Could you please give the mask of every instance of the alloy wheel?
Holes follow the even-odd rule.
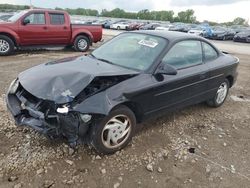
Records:
[[[10,47],[9,43],[5,40],[4,39],[0,39],[0,53],[4,53],[8,52],[8,51]]]

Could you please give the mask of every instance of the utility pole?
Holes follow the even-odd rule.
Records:
[[[30,0],[30,9],[33,9],[32,0]]]

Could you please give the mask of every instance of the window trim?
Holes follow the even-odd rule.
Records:
[[[66,21],[65,16],[63,13],[54,13],[50,12],[48,13],[50,25],[65,25]],[[51,15],[63,15],[64,21],[64,23],[60,24],[53,24],[52,22]]]
[[[34,25],[32,26],[39,25],[46,25],[47,24],[46,19],[46,13],[44,12],[32,12],[24,16],[24,19],[23,17],[22,22],[28,17],[33,14],[44,14],[44,20],[45,22],[43,24],[39,23],[40,24],[30,23],[26,25]]]

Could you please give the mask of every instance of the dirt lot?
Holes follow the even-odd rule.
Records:
[[[156,187],[249,187],[250,181],[250,85],[250,53],[245,55],[235,54],[240,58],[239,75],[237,83],[231,90],[228,99],[222,107],[216,109],[210,108],[203,104],[196,105],[164,116],[160,118],[151,120],[138,126],[138,132],[129,146],[122,151],[110,156],[99,156],[90,148],[81,144],[76,152],[71,149],[62,141],[51,142],[28,128],[16,128],[7,112],[4,101],[4,94],[11,81],[22,71],[32,66],[48,61],[81,54],[68,50],[52,51],[23,52],[11,57],[0,57],[0,146],[0,187],[88,187],[93,188],[98,187],[146,187],[150,188]]]

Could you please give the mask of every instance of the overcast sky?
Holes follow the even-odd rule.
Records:
[[[174,10],[176,14],[179,11],[185,10],[190,8],[195,10],[195,15],[199,21],[207,20],[219,22],[231,21],[237,17],[242,17],[246,19],[250,22],[250,0],[130,0],[80,0],[31,0],[33,5],[38,7],[51,8],[59,7],[64,8],[88,8],[100,10],[104,8],[110,10],[116,8],[121,8],[127,11],[138,11],[143,9],[156,10]],[[0,0],[0,3],[21,4],[29,4],[30,0]]]

